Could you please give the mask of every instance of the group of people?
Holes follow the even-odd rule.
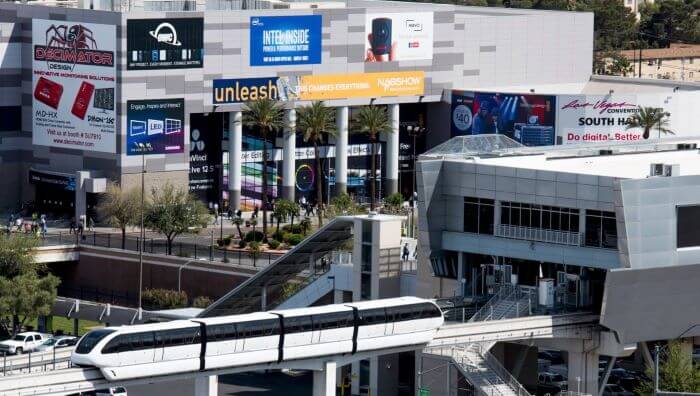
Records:
[[[11,214],[6,229],[7,234],[11,233],[13,229],[17,232],[22,232],[26,234],[34,234],[38,236],[45,237],[48,231],[46,215],[40,215],[36,212],[32,214],[30,221],[26,221],[23,217],[19,215]]]

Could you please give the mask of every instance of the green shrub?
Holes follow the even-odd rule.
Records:
[[[197,296],[193,301],[192,306],[198,308],[205,308],[209,306],[212,302],[212,301],[209,297],[205,296]]]
[[[249,231],[245,236],[245,241],[248,242],[256,241],[261,242],[264,238],[264,234],[260,231],[255,230],[257,231]]]
[[[303,233],[303,229],[301,225],[302,224],[296,224],[292,225],[290,224],[282,227],[282,231],[286,233],[296,234],[300,234]]]
[[[284,237],[285,233],[282,229],[278,231],[275,231],[272,235],[272,239],[274,239],[278,241],[280,241],[284,240]]]
[[[221,247],[228,246],[231,244],[232,240],[233,239],[229,236],[228,236],[221,239],[217,239],[217,245]]]
[[[287,243],[291,246],[294,246],[300,243],[304,238],[304,236],[299,234],[289,234],[287,239]]]
[[[245,240],[240,240],[238,246],[238,247],[242,249],[246,247],[247,243]]]
[[[180,291],[165,289],[146,289],[142,295],[143,305],[149,309],[153,309],[157,310],[164,309],[182,308],[187,306],[188,300],[187,295],[184,291]]]
[[[280,242],[278,240],[274,239],[270,239],[269,241],[268,239],[268,245],[271,249],[275,249],[275,250],[280,246]]]
[[[404,201],[403,195],[400,193],[395,193],[386,197],[385,200],[386,204],[392,207],[397,208],[398,208],[402,206]]]

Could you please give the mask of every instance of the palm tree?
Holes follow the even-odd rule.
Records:
[[[316,163],[316,185],[318,209],[318,214],[319,228],[322,224],[323,208],[322,181],[322,177],[321,162],[319,150],[319,144],[323,143],[324,137],[336,136],[335,113],[333,109],[327,107],[320,101],[315,101],[311,105],[299,108],[297,111],[297,126],[300,132],[302,132],[304,141],[313,143]]]
[[[393,130],[385,107],[377,107],[372,105],[361,108],[353,121],[352,131],[356,133],[365,133],[369,134],[371,145],[371,186],[370,190],[371,196],[371,210],[375,210],[376,202],[376,144],[378,139],[378,135],[385,133],[392,133]]]
[[[244,107],[244,117],[243,121],[246,126],[259,129],[263,141],[262,176],[262,194],[263,230],[264,238],[267,238],[267,224],[268,218],[267,214],[268,204],[268,174],[267,167],[268,153],[267,142],[268,134],[275,132],[282,129],[284,125],[284,108],[277,102],[268,98],[246,103]]]
[[[674,135],[674,132],[667,128],[669,124],[668,118],[671,113],[665,112],[663,108],[649,107],[642,107],[640,106],[638,111],[631,116],[625,129],[638,128],[643,129],[643,138],[647,140],[650,136],[651,129],[657,128],[659,134],[659,138],[661,138],[661,133]]]

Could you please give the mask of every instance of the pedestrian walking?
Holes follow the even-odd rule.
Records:
[[[242,212],[239,208],[236,212],[236,216],[239,218],[242,218]]]
[[[87,224],[88,230],[93,232],[95,223],[92,217],[88,217]]]
[[[41,233],[41,237],[44,238],[45,238],[48,230],[47,225],[47,223],[45,215],[42,215],[40,221]]]
[[[15,225],[17,229],[18,232],[22,232],[22,227],[23,221],[22,217],[17,217],[16,222],[15,220]]]
[[[403,248],[402,259],[404,262],[408,261],[410,253],[408,243],[405,243]]]
[[[69,234],[74,234],[72,233],[76,231],[76,223],[74,219],[71,219],[69,227]]]
[[[214,219],[212,225],[219,225],[219,216],[218,212],[215,212],[214,215]]]
[[[82,236],[84,231],[84,226],[83,221],[80,221],[78,224],[77,228],[76,235],[78,235]]]
[[[252,218],[256,218],[258,217],[259,207],[257,206],[255,206],[252,216]]]

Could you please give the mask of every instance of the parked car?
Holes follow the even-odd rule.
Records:
[[[536,395],[539,396],[552,396],[560,394],[562,390],[558,387],[554,385],[540,384],[537,385]]]
[[[96,392],[96,396],[127,396],[127,390],[123,387],[111,387],[113,388],[98,390]]]
[[[555,386],[559,388],[563,391],[566,391],[568,387],[568,383],[562,375],[554,373],[548,372],[543,372],[538,374],[538,384],[551,385]]]
[[[628,391],[621,386],[616,384],[607,384],[604,389],[603,394],[603,396],[634,396],[633,392]]]
[[[46,352],[51,351],[55,349],[59,349],[76,345],[78,338],[73,336],[57,336],[49,338],[36,348],[36,351],[42,352]]]
[[[0,342],[0,353],[13,354],[20,354],[36,350],[36,348],[46,340],[47,336],[36,332],[24,332],[18,334],[13,338]]]
[[[550,361],[552,365],[563,364],[565,363],[561,351],[551,350],[540,350],[538,353],[538,359],[545,359]]]

